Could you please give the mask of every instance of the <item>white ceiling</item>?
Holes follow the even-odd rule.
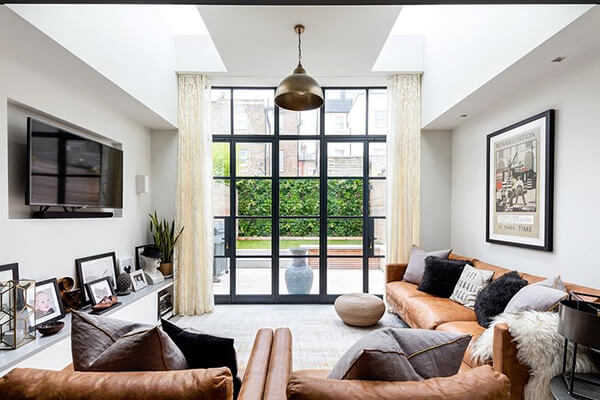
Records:
[[[505,101],[510,102],[515,95],[528,90],[533,90],[541,82],[563,74],[570,69],[586,63],[600,54],[600,36],[598,31],[600,24],[600,7],[593,7],[580,17],[489,81],[425,126],[424,129],[441,130],[454,129],[460,124],[474,118],[480,113],[490,110],[494,105]],[[567,57],[564,61],[557,63],[550,62],[558,56]],[[468,115],[462,119],[460,115]]]
[[[341,76],[349,77],[382,75],[382,72],[372,72],[373,66],[396,20],[401,8],[397,6],[366,7],[362,6],[313,7],[211,6],[199,6],[200,13],[227,70],[224,76],[272,77],[275,84],[283,77],[291,73],[297,62],[297,37],[293,31],[293,25],[300,23],[306,26],[306,30],[302,37],[303,63],[308,73],[316,77]]]

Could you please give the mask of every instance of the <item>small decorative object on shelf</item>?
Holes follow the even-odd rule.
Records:
[[[150,214],[150,229],[155,245],[159,250],[162,255],[159,270],[167,279],[173,275],[173,254],[175,245],[182,233],[184,228],[183,227],[178,231],[175,230],[175,221],[168,222],[166,219],[160,220],[159,219],[155,210],[154,215]]]
[[[36,313],[35,308],[35,281],[31,280],[11,280],[0,282],[0,349],[15,349],[35,340]]]
[[[152,245],[144,247],[144,252],[140,256],[140,261],[144,272],[146,280],[148,285],[154,285],[164,281],[164,275],[157,269],[159,268],[162,255],[157,246]]]
[[[132,283],[132,282],[131,278],[129,274],[131,270],[131,268],[127,268],[127,270],[126,270],[120,274],[117,278],[117,295],[120,296],[125,296],[130,294],[130,290]]]
[[[132,286],[133,290],[137,292],[138,291],[148,286],[146,279],[145,274],[143,270],[136,270],[130,274],[130,277],[132,282]]]
[[[38,324],[55,321],[64,318],[65,314],[56,278],[36,282],[35,308],[36,322]]]
[[[99,279],[86,283],[86,289],[89,297],[90,297],[92,305],[93,313],[97,314],[101,314],[108,309],[119,305],[120,304],[117,300],[117,296],[114,291],[109,279],[104,277]]]
[[[576,374],[575,369],[577,358],[578,345],[586,346],[592,349],[599,350],[600,348],[600,315],[600,304],[584,300],[583,297],[600,299],[600,296],[578,292],[571,292],[568,299],[561,301],[559,309],[559,317],[558,332],[565,337],[562,374],[564,382],[570,396],[590,400],[595,400],[594,398],[586,396],[577,392],[576,383],[591,385],[596,385],[600,388],[600,384],[598,379],[590,379],[582,374]],[[570,369],[567,363],[569,342],[572,342],[572,352]]]
[[[83,306],[81,289],[74,289],[74,279],[70,277],[64,277],[57,280],[60,295],[64,308],[65,313],[69,313],[73,310],[79,310]]]
[[[53,321],[51,322],[43,323],[37,325],[37,330],[44,336],[49,336],[57,333],[63,329],[64,327],[64,322],[62,321]]]

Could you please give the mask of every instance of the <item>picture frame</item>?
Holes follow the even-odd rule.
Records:
[[[89,304],[90,300],[87,292],[85,289],[85,284],[103,277],[107,277],[113,289],[116,289],[116,279],[118,275],[118,270],[115,251],[82,258],[75,259],[78,282],[79,286],[82,290],[85,304]]]
[[[120,273],[127,272],[125,273],[130,273],[134,271],[135,269],[133,257],[124,257],[119,260],[119,263]],[[129,270],[125,269],[129,268]]]
[[[140,256],[143,252],[145,247],[148,246],[153,245],[151,244],[144,244],[146,245],[136,246],[135,249],[135,268],[136,270],[140,270],[141,268],[140,260]]]
[[[148,284],[143,270],[136,270],[130,274],[132,285],[133,290],[137,292],[138,291],[148,286]]]
[[[10,280],[17,281],[19,280],[19,276],[18,263],[12,263],[10,264],[0,265],[0,282],[5,282]]]
[[[87,294],[90,299],[92,306],[94,306],[102,302],[105,297],[109,297],[116,296],[115,290],[112,286],[108,277],[103,277],[86,283],[85,287]]]
[[[45,323],[61,319],[65,317],[65,312],[60,295],[56,277],[41,281],[35,283],[35,306],[36,326]]]
[[[553,246],[553,202],[554,180],[554,128],[555,110],[550,109],[487,135],[486,176],[486,242],[552,252]]]

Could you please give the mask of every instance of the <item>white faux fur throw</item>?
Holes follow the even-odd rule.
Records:
[[[509,326],[509,330],[517,346],[517,356],[520,362],[530,368],[530,377],[524,391],[524,400],[553,400],[549,387],[549,383],[552,378],[562,372],[562,365],[564,345],[564,338],[557,332],[558,320],[558,314],[553,312],[524,311],[517,313],[503,313],[494,318],[489,328],[477,339],[471,344],[471,354],[474,359],[483,362],[491,362],[493,349],[493,336],[494,324],[505,323]],[[583,346],[578,346],[576,372],[598,372],[587,354],[588,350]],[[572,349],[570,349],[568,355],[571,360]],[[567,365],[572,365],[570,360]]]

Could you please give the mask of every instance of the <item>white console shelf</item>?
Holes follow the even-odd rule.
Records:
[[[59,370],[64,368],[72,362],[71,351],[71,313],[64,318],[65,326],[59,333],[49,336],[43,336],[37,332],[36,340],[14,350],[0,350],[0,377],[17,367],[26,368],[37,368]],[[120,305],[102,314],[103,316],[142,323],[155,324],[158,319],[158,292],[173,285],[173,279],[166,279],[165,281],[155,285],[149,286],[137,292],[133,292],[129,295],[119,297]],[[92,309],[88,308],[80,311],[88,312]]]

